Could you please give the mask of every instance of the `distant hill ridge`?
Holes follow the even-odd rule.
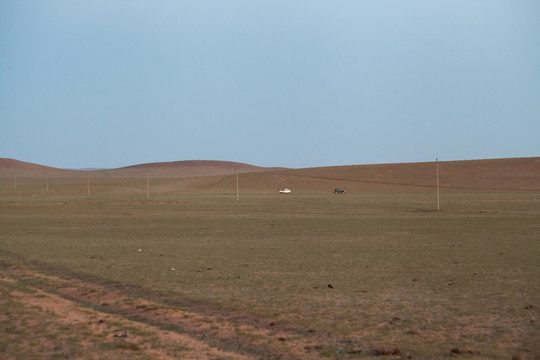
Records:
[[[74,176],[83,173],[95,175],[135,176],[151,172],[152,176],[165,177],[190,177],[233,174],[237,171],[241,173],[266,171],[284,168],[267,168],[244,163],[236,162],[212,160],[190,160],[166,162],[157,162],[133,165],[118,168],[108,169],[64,169],[51,167],[8,158],[0,158],[0,177],[9,177],[15,174],[22,176],[41,176],[41,173],[53,176]]]
[[[4,169],[32,169],[41,170],[52,169],[56,169],[58,168],[48,167],[50,166],[41,165],[33,163],[25,162],[19,160],[8,158],[0,158],[0,171]]]
[[[190,167],[202,167],[207,168],[209,167],[218,168],[235,169],[236,166],[240,169],[265,169],[265,168],[253,165],[242,163],[226,161],[206,160],[184,160],[182,161],[162,162],[158,162],[134,165],[118,168],[119,169],[142,168],[146,168],[150,169],[154,168],[167,168]]]
[[[268,171],[276,168],[268,168],[237,162],[210,160],[182,160],[184,161],[161,162],[148,163],[128,166],[116,169],[111,169],[104,172],[113,173],[117,175],[134,175],[143,172],[148,172],[156,176],[167,177],[193,177],[200,176],[223,175],[231,174],[237,172],[242,173]]]
[[[226,189],[235,188],[236,182],[234,175],[237,171],[242,174],[242,189],[249,192],[272,191],[276,188],[289,187],[296,193],[301,189],[305,191],[319,191],[336,188],[344,188],[348,193],[396,189],[429,189],[435,186],[435,162],[332,166],[296,169],[260,167],[248,164],[226,161],[195,160],[151,163],[135,165],[114,169],[90,170],[75,170],[61,169],[9,159],[0,158],[0,178],[23,177],[98,177],[137,178],[149,176],[153,178],[190,179],[190,184],[198,189],[202,186],[209,186],[217,193]],[[440,187],[447,189],[493,189],[540,190],[540,157],[514,158],[440,162]]]

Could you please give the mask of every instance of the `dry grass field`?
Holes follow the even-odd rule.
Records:
[[[436,211],[436,163],[372,165],[300,169],[267,169],[238,164],[239,202],[236,197],[237,178],[233,163],[203,162],[153,164],[112,170],[68,171],[0,158],[0,359],[80,358],[85,359],[414,359],[540,359],[540,158],[440,162],[440,211]],[[291,187],[292,195],[278,195],[278,188]],[[346,194],[332,194],[334,188],[344,189]]]

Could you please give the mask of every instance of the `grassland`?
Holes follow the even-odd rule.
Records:
[[[450,357],[497,359],[536,359],[540,357],[540,188],[534,167],[525,185],[499,177],[472,187],[469,172],[457,174],[452,184],[443,181],[441,211],[436,211],[433,178],[421,171],[409,171],[409,177],[399,176],[401,169],[355,173],[350,169],[327,169],[284,170],[241,175],[241,200],[236,202],[234,174],[196,178],[151,178],[151,197],[147,199],[145,177],[133,178],[94,176],[91,180],[91,197],[87,196],[88,178],[60,177],[49,179],[46,190],[43,177],[19,178],[16,191],[10,177],[3,177],[0,192],[0,259],[3,289],[1,306],[9,314],[50,317],[51,313],[36,315],[35,307],[24,311],[13,288],[17,286],[63,297],[94,311],[105,312],[174,333],[186,335],[229,353],[209,355],[173,348],[162,357],[209,358],[395,358],[440,359]],[[139,336],[135,347],[120,346],[111,334],[99,336],[87,344],[117,357],[149,356],[142,344],[163,342],[151,336]],[[26,325],[13,325],[13,317],[3,317],[0,332],[23,331]],[[15,354],[13,358],[25,358],[25,349],[0,342],[3,352]],[[293,183],[293,194],[282,196],[272,190]],[[346,188],[346,195],[331,195],[332,186]],[[82,354],[73,348],[71,354]]]

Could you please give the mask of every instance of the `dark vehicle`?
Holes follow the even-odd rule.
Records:
[[[334,189],[333,193],[336,194],[341,194],[345,193],[345,191],[341,189]]]

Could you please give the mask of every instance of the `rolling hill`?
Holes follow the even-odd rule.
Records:
[[[16,175],[19,178],[38,178],[46,176],[50,178],[83,178],[90,177],[103,180],[110,179],[119,182],[123,178],[144,178],[148,175],[151,179],[162,179],[163,193],[172,192],[229,193],[236,188],[236,165],[240,175],[240,182],[243,193],[275,193],[278,188],[289,187],[296,193],[330,192],[334,188],[342,188],[348,193],[372,191],[392,192],[397,191],[431,191],[436,185],[436,162],[340,166],[297,169],[259,167],[247,164],[223,161],[182,161],[141,164],[116,169],[98,170],[71,170],[54,168],[10,159],[0,158],[0,178],[8,179]],[[540,157],[439,162],[440,187],[444,189],[509,190],[540,190]]]
[[[223,161],[196,160],[186,161],[161,162],[141,164],[113,169],[88,169],[80,170],[56,168],[7,158],[0,158],[0,178],[12,177],[13,175],[24,177],[40,177],[48,175],[50,177],[106,176],[123,177],[135,177],[146,176],[147,172],[151,177],[166,178],[177,178],[235,174],[237,169],[239,173],[268,171],[276,168],[270,168],[260,167],[248,164]]]
[[[189,177],[235,174],[237,169],[239,173],[245,173],[258,172],[272,170],[272,168],[265,168],[243,163],[239,163],[224,161],[196,160],[188,160],[186,161],[162,162],[135,165],[111,170],[102,171],[106,174],[113,174],[117,176],[136,176],[147,171],[153,176],[163,178],[174,177],[178,178]]]
[[[23,171],[37,171],[62,170],[60,169],[54,168],[46,166],[17,160],[8,158],[0,158],[0,172],[2,173],[6,172]]]
[[[243,174],[240,179],[244,193],[271,192],[275,191],[279,188],[288,187],[292,189],[294,193],[307,193],[330,192],[335,188],[344,189],[347,193],[384,192],[413,192],[432,191],[436,186],[436,162],[425,162],[423,163],[412,163],[342,166],[278,170],[262,173],[251,173]],[[441,189],[470,190],[540,190],[540,158],[521,158],[459,161],[439,162],[439,176]],[[216,188],[229,189],[233,188],[235,179],[231,177],[223,177],[212,185]]]

